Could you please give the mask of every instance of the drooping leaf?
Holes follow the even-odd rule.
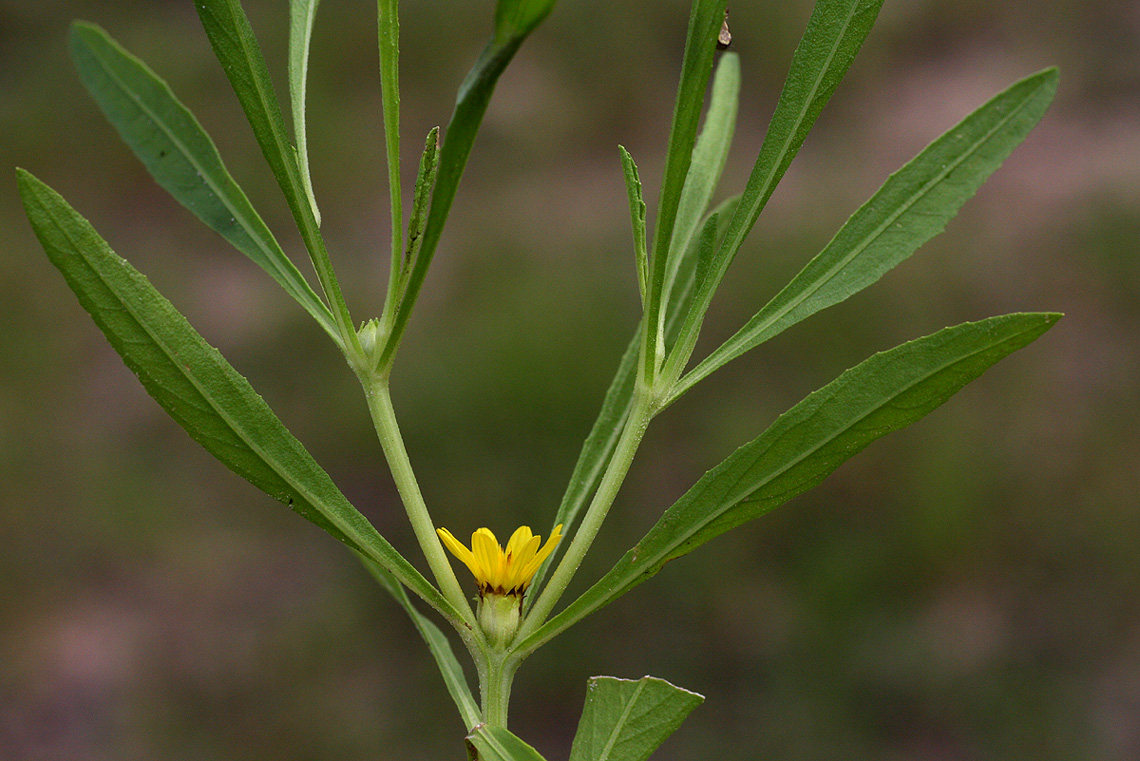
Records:
[[[308,64],[312,33],[319,0],[290,0],[290,25],[288,71],[294,135],[299,166],[307,198],[312,208],[317,225],[321,223],[321,216],[313,193],[307,146],[306,104]]]
[[[1051,102],[1057,86],[1057,71],[1051,68],[1022,80],[999,94],[931,144],[903,168],[891,176],[875,195],[852,216],[827,246],[789,284],[732,337],[682,379],[673,395],[673,399],[721,366],[801,320],[864,289],[901,262],[938,233],[1036,125]]]
[[[743,446],[699,480],[607,574],[581,596],[516,647],[526,653],[576,621],[656,574],[666,562],[681,556],[718,535],[771,510],[819,483],[842,463],[874,441],[925,416],[1000,359],[1033,341],[1055,323],[1060,315],[1031,313],[1005,315],[949,328],[876,355],[854,367],[783,414],[760,437]]]
[[[445,634],[429,619],[418,610],[409,598],[404,587],[387,571],[369,558],[358,553],[362,562],[377,581],[405,610],[430,651],[467,730],[480,723],[481,717],[479,707],[472,694],[462,667],[455,655],[450,643]]]
[[[594,677],[589,680],[584,710],[571,748],[570,761],[645,761],[679,726],[692,710],[705,701],[703,696],[677,687],[662,679],[646,676],[639,680],[627,680],[610,677]]]
[[[469,758],[475,761],[546,761],[543,757],[532,747],[504,728],[492,725],[480,724],[473,729],[467,738]]]
[[[775,188],[800,148],[807,134],[847,71],[875,21],[883,0],[817,0],[803,37],[793,57],[790,70],[760,151],[725,240],[719,248],[708,278],[699,292],[669,361],[674,368],[687,363],[697,339],[703,320],[716,289]]]
[[[230,469],[356,551],[375,561],[452,621],[462,621],[458,612],[410,563],[401,556],[349,502],[296,438],[290,433],[250,385],[136,269],[112,251],[90,224],[53,190],[22,169],[17,174],[26,212],[46,253],[127,366],[137,375],[147,391],[195,440]]]
[[[221,235],[275,279],[336,341],[340,341],[332,314],[286,255],[225,167],[211,138],[165,83],[141,61],[126,51],[99,27],[81,22],[72,26],[70,45],[72,56],[83,83],[120,135],[163,188],[207,225]]]

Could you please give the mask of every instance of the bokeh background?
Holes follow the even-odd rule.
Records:
[[[724,368],[658,419],[575,589],[598,577],[699,476],[810,391],[872,353],[951,324],[1012,310],[1062,310],[1068,317],[1036,344],[1006,360],[921,423],[872,445],[810,494],[668,566],[657,578],[555,641],[524,666],[513,697],[511,726],[553,760],[566,758],[589,675],[660,676],[709,697],[659,753],[658,759],[902,759],[1119,761],[1140,758],[1140,204],[1140,5],[1128,0],[888,0],[878,24],[735,264],[705,329],[706,346],[729,335],[792,275],[895,168],[1006,84],[1052,63],[1062,68],[1061,90],[1042,124],[941,236],[875,286]],[[36,245],[9,176],[0,186],[0,759],[318,760],[462,758],[462,728],[415,632],[343,548],[217,464],[164,415],[108,346]],[[638,312],[618,144],[630,148],[650,189],[658,182],[688,9],[685,0],[561,1],[501,81],[396,368],[393,393],[412,458],[436,520],[462,535],[485,523],[502,534],[527,521],[544,532]],[[0,167],[24,166],[58,189],[222,350],[393,544],[418,557],[353,377],[321,333],[272,282],[162,192],[102,118],[73,73],[65,44],[70,19],[97,21],[166,78],[215,138],[233,173],[291,254],[306,267],[291,221],[188,0],[0,0]],[[326,235],[357,319],[375,314],[382,298],[387,226],[373,3],[324,1],[317,21],[310,91],[310,143]],[[456,87],[488,33],[491,0],[405,0],[402,68],[406,177],[429,127],[447,122]],[[733,40],[745,68],[740,126],[721,196],[743,187],[811,2],[732,1]],[[245,0],[276,76],[284,72],[286,2]]]

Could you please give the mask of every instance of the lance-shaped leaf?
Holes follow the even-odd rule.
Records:
[[[646,323],[650,328],[643,335],[645,357],[653,359],[645,363],[646,381],[652,383],[658,368],[658,346],[663,343],[660,335],[664,328],[664,291],[670,251],[681,254],[683,248],[673,249],[671,244],[683,189],[690,168],[705,91],[712,69],[717,37],[724,20],[726,0],[694,0],[690,17],[686,44],[670,133],[649,264],[649,279],[645,309]]]
[[[663,299],[669,302],[683,255],[701,228],[703,218],[715,192],[726,164],[734,133],[738,110],[740,83],[740,58],[734,53],[726,53],[721,57],[714,74],[708,112],[693,150],[692,158],[680,197],[670,248]]]
[[[339,340],[332,314],[289,259],[226,168],[214,144],[197,120],[175,96],[168,85],[142,62],[118,45],[105,31],[91,24],[75,23],[70,36],[71,54],[84,85],[130,148],[164,189],[205,223],[272,276],[339,344]]]
[[[387,571],[369,558],[358,554],[362,562],[377,581],[405,610],[430,651],[467,730],[480,723],[481,717],[479,707],[472,694],[462,667],[455,655],[450,643],[445,634],[429,619],[418,610],[409,598],[404,587]]]
[[[113,252],[90,224],[53,190],[22,169],[17,176],[26,212],[45,252],[128,367],[137,375],[147,391],[194,439],[230,469],[356,551],[379,564],[452,621],[461,622],[460,615],[427,580],[396,551],[354,507],[248,383],[135,268]]]
[[[296,150],[288,138],[280,105],[263,56],[252,28],[239,0],[196,0],[194,4],[211,45],[229,80],[263,153],[285,197],[309,254],[338,326],[338,332],[358,350],[358,339],[321,235],[313,206],[306,190]]]
[[[681,331],[681,335],[669,359],[670,370],[676,378],[692,352],[704,317],[717,287],[775,188],[800,148],[806,136],[847,71],[875,21],[883,0],[817,0],[803,37],[793,57],[790,70],[760,151],[725,240],[719,248],[708,277],[694,300],[694,306]]]
[[[498,726],[483,724],[478,724],[467,737],[468,756],[471,761],[546,761],[543,757],[532,747],[506,729]]]
[[[584,710],[571,748],[570,761],[645,761],[679,726],[692,710],[705,701],[703,696],[677,687],[662,679],[646,676],[639,680],[627,680],[610,677],[594,677],[589,680]]]
[[[775,297],[739,331],[682,379],[672,399],[724,364],[816,312],[840,302],[878,280],[939,232],[1036,125],[1053,99],[1057,84],[1057,70],[1049,69],[1015,83],[948,131],[887,180],[877,193],[847,221],[830,243]]]
[[[292,109],[293,126],[298,162],[307,197],[319,226],[321,218],[312,188],[307,145],[306,106],[308,64],[312,33],[319,0],[290,0],[290,23],[288,69],[290,97]]]
[[[818,484],[841,464],[875,440],[926,415],[1000,359],[1036,339],[1060,318],[1060,314],[1010,314],[949,328],[876,355],[854,367],[783,414],[760,437],[743,446],[699,480],[607,574],[579,598],[516,647],[526,653],[576,621],[656,574],[665,564],[730,529],[767,512]]]

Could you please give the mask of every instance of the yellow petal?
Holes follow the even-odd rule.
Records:
[[[480,528],[472,536],[472,550],[480,570],[476,575],[477,581],[481,584],[490,586],[494,588],[500,586],[500,558],[502,551],[492,532],[485,528]]]
[[[437,533],[447,548],[470,569],[473,575],[479,577],[478,567],[473,553],[461,543],[445,528],[438,528]]]
[[[522,575],[525,580],[525,585],[528,585],[541,565],[546,559],[551,554],[562,537],[560,532],[564,524],[558,524],[553,530],[551,535],[543,547],[534,554],[534,557],[529,559],[524,569]]]
[[[530,541],[533,535],[529,526],[521,526],[514,532],[509,541],[506,550],[506,554],[517,558],[519,555],[519,550],[527,545]]]

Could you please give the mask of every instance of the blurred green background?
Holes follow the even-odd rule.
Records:
[[[792,275],[895,168],[1006,84],[1052,63],[1062,67],[1061,91],[1046,119],[941,236],[867,292],[800,325],[714,375],[657,421],[575,590],[598,576],[700,475],[810,391],[872,353],[949,325],[1010,310],[1061,310],[1068,316],[1039,342],[1003,362],[926,420],[871,446],[810,494],[668,566],[657,578],[555,641],[523,667],[512,701],[512,728],[554,760],[566,757],[589,675],[659,676],[709,696],[657,759],[876,759],[1128,760],[1140,758],[1140,345],[1140,7],[1133,1],[887,0],[880,21],[735,264],[705,329],[706,346],[729,335]],[[396,608],[340,546],[214,462],[168,419],[111,350],[38,248],[9,177],[0,187],[0,757],[5,759],[328,760],[462,758],[462,727],[420,641]],[[526,521],[543,533],[638,314],[618,142],[632,150],[648,189],[657,188],[688,10],[684,0],[561,1],[501,81],[396,368],[393,397],[433,517],[461,536],[484,524],[503,535]],[[413,558],[418,555],[351,374],[320,331],[264,275],[159,190],[81,89],[65,48],[70,19],[96,21],[166,78],[213,135],[235,176],[299,264],[305,264],[289,217],[188,0],[0,0],[0,167],[24,166],[58,189],[225,353],[383,533]],[[387,230],[373,3],[324,1],[317,21],[310,87],[310,147],[327,238],[357,320],[376,314],[382,298]],[[406,177],[429,127],[447,122],[455,89],[489,31],[491,0],[405,0],[402,68]],[[741,121],[722,196],[743,187],[811,2],[731,2],[733,39],[744,69]],[[245,0],[275,74],[284,74],[286,2]]]

